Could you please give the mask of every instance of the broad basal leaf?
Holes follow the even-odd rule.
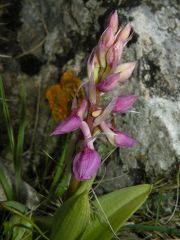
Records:
[[[51,240],[59,240],[63,239],[74,240],[79,239],[79,235],[83,232],[90,218],[90,209],[89,205],[88,192],[86,191],[79,195],[76,195],[67,200],[57,211],[55,215],[53,220],[52,227]]]
[[[139,185],[118,190],[111,193],[105,195],[94,201],[93,204],[95,211],[94,217],[91,221],[89,225],[87,226],[85,231],[79,240],[97,240],[101,239],[106,240],[110,240],[114,234],[127,220],[146,200],[151,190],[151,185],[145,184],[143,185]]]

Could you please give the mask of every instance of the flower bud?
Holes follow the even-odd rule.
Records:
[[[107,53],[106,60],[108,65],[112,66],[113,69],[118,63],[119,65],[119,62],[122,56],[123,50],[123,44],[120,40],[119,42],[117,42],[109,49]]]
[[[115,144],[120,147],[125,148],[127,148],[132,147],[138,143],[137,141],[128,135],[117,130],[115,132],[115,137],[114,135],[115,140]]]
[[[116,85],[120,78],[120,74],[118,73],[114,73],[116,74],[110,74],[110,75],[106,77],[106,79],[102,81],[97,85],[97,89],[102,92],[107,92],[113,90],[116,86]]]
[[[103,130],[106,135],[106,136],[111,143],[112,144],[119,147],[126,148],[133,147],[134,145],[138,143],[135,139],[132,138],[128,135],[114,128],[110,129],[108,125],[104,122],[103,121],[100,125],[102,130]]]
[[[128,95],[130,96],[119,96],[116,101],[112,111],[113,112],[115,113],[116,112],[124,113],[128,111],[131,108],[135,101],[136,101],[137,97],[133,95]]]
[[[118,27],[118,17],[117,10],[113,11],[115,12],[112,12],[108,19],[108,27],[110,27],[115,35],[116,31],[117,33]]]
[[[86,145],[85,149],[76,155],[74,160],[73,163],[73,171],[75,176],[77,180],[82,181],[88,180],[92,178],[96,173],[98,169],[100,166],[101,158],[98,153],[95,150],[88,148]]]
[[[114,43],[115,39],[115,37],[113,31],[111,27],[107,27],[109,28],[106,28],[102,35],[101,34],[100,43],[101,43],[107,48],[109,48]]]
[[[118,73],[119,72],[120,73],[126,71],[128,69],[134,68],[136,65],[136,61],[133,62],[123,63],[116,66],[114,70],[113,71],[114,73]]]
[[[125,69],[120,72],[120,77],[119,81],[122,83],[124,83],[132,74],[136,65],[136,62],[131,62],[133,63],[129,64],[129,66]]]
[[[116,39],[118,40],[116,41],[120,41],[124,43],[127,41],[131,31],[131,25],[129,22],[119,33],[120,34],[118,34]]]

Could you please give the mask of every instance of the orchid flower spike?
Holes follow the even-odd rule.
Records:
[[[100,132],[104,133],[109,141],[114,145],[119,147],[126,148],[132,147],[138,142],[127,134],[120,131],[105,122],[112,113],[123,113],[128,111],[133,105],[136,100],[136,96],[132,95],[115,96],[105,108],[102,108],[101,104],[101,95],[114,89],[119,84],[124,84],[127,79],[131,76],[136,64],[135,62],[124,63],[120,63],[123,52],[125,46],[132,36],[131,25],[128,24],[118,30],[119,24],[117,10],[110,15],[110,16],[107,22],[107,27],[102,34],[98,43],[92,51],[88,60],[87,67],[88,80],[86,85],[84,86],[86,98],[81,103],[79,108],[77,107],[79,99],[74,98],[71,115],[58,125],[51,135],[58,135],[68,133],[79,129],[83,132],[81,136],[84,140],[84,143],[80,152],[76,154],[73,163],[73,171],[75,178],[79,181],[85,181],[90,179],[95,176],[100,166],[101,158],[97,151],[95,149],[93,143],[95,139],[95,135]]]

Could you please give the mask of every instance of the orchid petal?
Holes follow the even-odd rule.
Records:
[[[107,123],[103,122],[100,124],[101,128],[112,145],[119,146],[117,147],[127,148],[132,147],[139,142],[137,142],[137,141],[128,135],[124,133],[123,133],[116,129],[112,127],[109,127],[109,125]]]
[[[115,131],[115,133],[116,133],[114,137],[115,137],[115,141],[116,145],[123,148],[127,148],[132,147],[138,143],[137,141],[128,135],[119,131]]]
[[[74,110],[73,111],[69,117],[67,118],[57,126],[55,130],[50,134],[52,135],[59,135],[67,133],[74,131],[79,128],[82,121],[80,117],[78,116],[77,115],[77,110],[78,109]]]
[[[122,113],[126,112],[131,108],[135,101],[136,101],[137,97],[133,95],[129,95],[127,96],[120,96],[118,97],[114,106],[112,112],[118,112]]]

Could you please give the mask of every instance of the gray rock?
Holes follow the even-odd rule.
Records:
[[[40,200],[40,196],[34,188],[24,181],[22,181],[21,185],[20,198],[23,204],[24,203],[29,209],[33,209],[37,208],[38,205]],[[8,182],[8,184],[12,187],[13,193],[14,195],[15,193],[15,179],[13,171],[12,172],[9,168],[6,161],[6,165],[4,165],[2,159],[0,161],[0,168],[4,173],[5,177]],[[7,201],[7,199],[4,191],[2,186],[0,184],[0,201]]]
[[[132,78],[125,87],[114,90],[114,95],[125,93],[135,93],[140,97],[135,105],[134,110],[138,113],[130,112],[123,117],[116,115],[115,118],[119,128],[135,137],[140,143],[132,149],[121,149],[119,154],[112,155],[106,167],[107,171],[106,176],[99,192],[106,191],[111,191],[116,187],[148,181],[151,183],[162,177],[170,178],[175,176],[177,172],[177,165],[180,160],[180,90],[180,51],[179,35],[180,33],[180,22],[178,18],[178,7],[167,1],[159,1],[160,5],[157,7],[154,1],[148,1],[132,9],[129,12],[123,11],[124,14],[132,19],[131,23],[134,29],[135,35],[137,36],[136,43],[127,48],[125,52],[123,62],[130,61],[138,59],[137,68]],[[116,176],[121,176],[124,171],[124,177],[119,180],[106,183],[106,179],[112,178]],[[109,94],[105,100],[112,98]],[[151,2],[151,4],[146,3]]]

